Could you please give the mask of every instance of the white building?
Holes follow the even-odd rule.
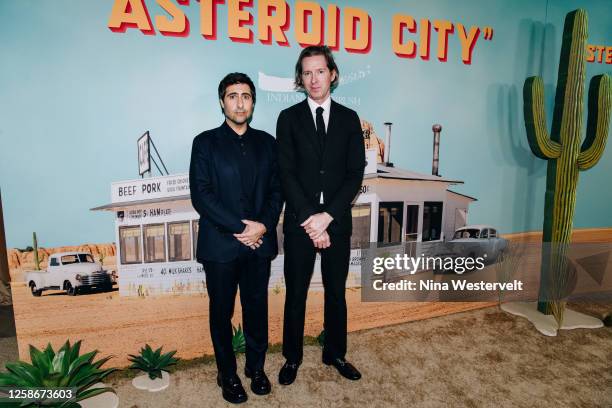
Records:
[[[199,214],[191,207],[188,173],[111,183],[111,204],[91,209],[114,211],[120,295],[127,296],[172,293],[192,293],[205,292],[205,276],[202,267],[195,259]],[[360,286],[360,247],[370,242],[393,243],[442,241],[446,237],[451,238],[455,229],[466,225],[469,204],[477,199],[448,190],[450,186],[464,182],[431,175],[427,175],[378,164],[377,170],[373,160],[366,170],[362,186],[353,207],[353,227],[351,261],[347,286]],[[273,260],[270,288],[283,287],[282,213],[278,228],[280,254]],[[310,288],[316,289],[322,287],[318,256]]]

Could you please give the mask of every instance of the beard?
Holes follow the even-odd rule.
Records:
[[[236,112],[233,112],[225,113],[226,118],[232,122],[238,125],[242,125],[250,122],[253,114],[253,112],[249,113],[245,111],[246,112],[240,112],[245,114],[240,114]]]

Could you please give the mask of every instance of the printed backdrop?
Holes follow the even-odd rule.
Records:
[[[479,199],[470,208],[469,222],[493,224],[503,233],[541,230],[545,182],[546,162],[535,158],[528,148],[523,121],[522,87],[526,76],[541,75],[545,82],[548,120],[551,120],[564,15],[579,6],[588,10],[590,55],[586,78],[611,71],[612,49],[611,3],[607,0],[577,1],[516,0],[510,1],[320,1],[106,0],[100,1],[54,0],[0,1],[0,174],[8,247],[30,246],[32,230],[38,233],[40,245],[53,246],[114,241],[112,213],[90,212],[90,208],[110,202],[109,183],[138,177],[136,140],[148,129],[171,174],[187,172],[192,138],[202,130],[218,126],[222,122],[216,91],[219,80],[228,72],[241,71],[251,76],[257,85],[257,103],[252,126],[274,133],[278,111],[304,98],[290,89],[294,65],[302,45],[324,42],[334,47],[342,81],[332,97],[356,110],[382,136],[385,122],[393,122],[391,160],[399,167],[423,173],[431,173],[432,124],[442,124],[440,174],[466,182],[453,189]],[[599,165],[580,176],[575,222],[576,227],[612,227],[612,189],[607,188],[612,170],[612,149],[609,145]]]

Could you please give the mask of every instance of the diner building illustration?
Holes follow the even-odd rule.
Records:
[[[187,293],[202,293],[206,291],[203,266],[195,260],[199,215],[191,205],[188,173],[136,179],[111,183],[111,203],[94,208],[93,211],[110,211],[114,213],[119,293],[123,296],[142,296]],[[371,124],[364,121],[362,126],[366,150],[367,163],[361,188],[352,206],[353,230],[351,241],[351,260],[347,287],[361,287],[361,248],[367,247],[369,243],[388,244],[439,242],[452,238],[455,230],[466,225],[470,204],[477,199],[450,190],[452,185],[464,184],[462,180],[438,176],[438,150],[441,128],[438,124],[433,127],[434,139],[432,174],[424,174],[396,167],[388,161],[391,139],[391,123],[385,123],[385,141],[374,134]],[[269,285],[271,289],[284,287],[283,276],[282,213],[278,224],[279,254],[273,261]],[[139,139],[139,161],[145,161],[149,154],[149,136]],[[322,288],[318,255],[310,289],[317,290]]]

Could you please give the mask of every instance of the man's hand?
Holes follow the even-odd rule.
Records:
[[[267,232],[265,225],[261,223],[255,221],[245,220],[241,220],[246,226],[243,232],[239,234],[233,234],[241,243],[253,249],[257,249],[263,242],[262,237]]]
[[[313,241],[322,235],[326,230],[329,225],[333,219],[327,212],[321,212],[323,213],[318,213],[311,216],[300,225],[304,228],[306,232]]]
[[[313,243],[316,249],[325,249],[331,246],[331,242],[329,234],[325,230],[319,237],[313,240]]]

